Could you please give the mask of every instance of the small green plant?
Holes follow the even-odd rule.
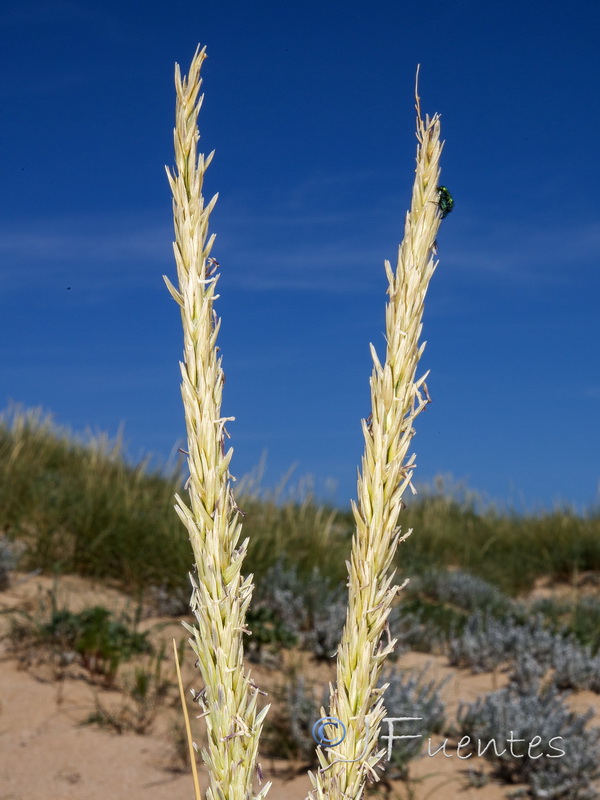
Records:
[[[104,675],[109,683],[113,680],[121,662],[129,660],[134,654],[150,653],[151,647],[146,634],[133,630],[122,620],[112,619],[112,613],[102,606],[93,606],[73,616],[77,635],[74,644],[74,649],[81,657],[84,667],[93,673]]]
[[[297,642],[297,636],[285,624],[279,615],[271,609],[264,606],[248,611],[246,618],[246,625],[252,633],[247,646],[247,653],[251,660],[260,662],[267,646],[271,652],[277,652],[281,647],[288,648],[294,646]]]
[[[582,645],[588,645],[591,649],[593,654],[597,653],[600,647],[600,598],[588,595],[579,597],[573,602],[551,598],[544,598],[536,602],[533,606],[533,610],[543,614],[555,627],[559,631],[564,631],[572,633]]]
[[[113,683],[120,664],[138,654],[151,653],[152,647],[146,633],[137,632],[126,613],[122,613],[118,619],[114,618],[112,612],[100,605],[74,612],[65,607],[58,606],[56,589],[49,591],[46,600],[40,600],[37,614],[18,612],[20,619],[13,617],[9,638],[13,650],[19,654],[22,660],[31,660],[32,651],[37,652],[38,660],[51,660],[60,668],[72,663],[76,658],[91,675],[102,677],[107,686]]]

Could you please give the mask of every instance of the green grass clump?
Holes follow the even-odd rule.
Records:
[[[589,646],[595,655],[600,648],[600,598],[595,596],[583,595],[571,601],[551,597],[539,599],[530,607],[533,613],[540,613],[545,617],[555,630],[560,631],[566,630],[574,635],[580,644]]]
[[[482,578],[512,596],[531,590],[536,579],[543,576],[556,580],[569,580],[578,572],[600,570],[600,508],[581,515],[569,508],[559,508],[539,514],[518,514],[512,510],[501,512],[494,507],[478,508],[479,499],[475,494],[461,498],[426,491],[404,511],[403,527],[418,530],[419,536],[411,537],[409,545],[400,550],[396,561],[406,576],[418,574],[432,568],[445,569],[452,566]]]
[[[0,417],[0,526],[27,547],[19,566],[29,569],[40,568],[47,573],[75,573],[96,578],[114,580],[127,589],[139,592],[152,586],[189,589],[186,577],[194,560],[187,535],[173,511],[174,494],[183,490],[184,478],[178,468],[165,473],[149,470],[147,460],[133,466],[127,463],[120,438],[111,442],[107,435],[78,437],[54,424],[51,418],[38,410],[24,411],[16,409]],[[330,570],[336,580],[343,577],[343,563],[349,552],[349,532],[344,524],[340,530],[341,513],[317,504],[309,495],[280,504],[275,497],[260,499],[256,490],[238,499],[245,514],[245,529],[252,540],[246,567],[259,578],[284,553],[307,574],[317,562],[324,571]]]
[[[139,593],[153,585],[189,593],[185,576],[192,565],[192,554],[185,530],[172,512],[174,492],[182,492],[184,477],[179,469],[149,471],[147,460],[133,466],[126,461],[121,440],[111,442],[106,435],[78,437],[56,425],[40,412],[15,409],[0,417],[0,524],[9,542],[26,546],[19,567],[54,573],[73,573],[116,582],[128,590]],[[478,507],[478,498],[439,486],[437,491],[424,489],[402,514],[402,526],[420,531],[399,548],[396,561],[402,575],[410,578],[432,569],[459,568],[490,582],[510,596],[529,590],[539,576],[568,581],[583,571],[600,571],[600,510],[581,515],[566,507],[534,516]],[[250,486],[237,498],[244,516],[244,533],[251,538],[244,572],[254,574],[258,584],[281,557],[297,568],[299,577],[309,580],[315,566],[335,585],[347,579],[344,563],[349,556],[354,521],[350,512],[319,503],[309,492],[299,492],[284,501],[277,492],[267,495]]]
[[[78,438],[53,424],[51,418],[36,411],[23,412],[16,410],[4,416],[0,423],[0,523],[27,546],[23,566],[53,572],[73,573],[118,581],[134,590],[155,583],[177,584],[189,568],[192,550],[172,513],[173,494],[182,479],[174,474],[167,476],[148,470],[146,461],[132,467],[126,462],[120,439],[112,442],[105,436]]]

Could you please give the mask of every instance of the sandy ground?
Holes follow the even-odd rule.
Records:
[[[147,734],[121,733],[81,723],[96,709],[97,701],[109,709],[118,709],[123,703],[121,692],[91,685],[84,670],[73,666],[59,671],[33,658],[25,665],[19,662],[1,641],[0,648],[0,800],[194,800],[191,773],[175,770],[182,765],[173,729],[182,722],[175,689],[171,691]],[[470,787],[467,780],[470,768],[489,774],[489,767],[483,759],[459,760],[454,749],[447,749],[453,756],[422,757],[413,762],[411,787],[393,781],[389,798],[417,800],[460,797],[466,800],[502,800],[507,790],[491,780],[482,788]],[[431,676],[439,679],[452,674],[443,694],[451,715],[461,701],[469,701],[504,684],[504,675],[476,675],[446,667],[444,658],[412,653],[401,658],[400,665],[408,669],[431,662]],[[302,767],[262,756],[260,760],[265,779],[274,782],[269,797],[273,800],[304,800],[312,786]],[[62,578],[59,589],[59,600],[75,611],[99,603],[118,611],[127,604],[127,598],[117,591],[93,585],[79,578]],[[52,585],[51,579],[35,577],[0,594],[0,610],[33,609]],[[287,655],[306,675],[324,685],[334,677],[331,664],[316,664],[305,654]],[[180,625],[172,620],[147,619],[144,623],[156,640],[171,641],[172,637],[186,638]],[[282,671],[251,664],[253,679],[263,690],[282,682]],[[592,705],[600,710],[599,696],[580,693],[573,703],[582,712]],[[184,682],[194,686],[193,655],[184,664]],[[8,616],[0,614],[0,633],[7,632]],[[201,786],[206,787],[206,776],[200,768]],[[173,668],[173,658],[168,659],[167,671]]]

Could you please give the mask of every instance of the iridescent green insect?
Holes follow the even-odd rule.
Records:
[[[441,214],[441,218],[443,219],[453,210],[454,200],[446,186],[438,186],[437,190],[439,197],[438,203]]]

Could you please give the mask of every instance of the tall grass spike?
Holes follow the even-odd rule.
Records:
[[[348,571],[349,602],[344,630],[337,657],[337,682],[331,698],[329,714],[341,720],[347,728],[346,738],[336,747],[318,751],[320,769],[311,778],[314,787],[310,794],[312,800],[360,800],[367,782],[380,779],[374,768],[381,763],[386,750],[377,750],[381,723],[385,715],[384,690],[378,683],[385,658],[393,651],[395,641],[382,641],[392,602],[402,587],[394,583],[395,571],[390,570],[398,544],[410,536],[411,530],[403,534],[398,522],[406,489],[414,490],[411,482],[415,466],[415,454],[409,455],[414,420],[430,400],[425,381],[427,374],[416,380],[417,366],[426,344],[420,342],[425,295],[437,264],[433,257],[435,240],[441,219],[438,203],[439,162],[442,149],[439,115],[422,120],[418,93],[416,89],[417,139],[416,173],[410,210],[406,215],[404,237],[399,249],[396,272],[392,271],[389,261],[385,262],[389,297],[386,309],[386,357],[382,365],[372,344],[371,349],[374,365],[371,377],[371,416],[362,422],[365,448],[358,480],[358,502],[352,504],[356,525]]]
[[[249,540],[239,545],[241,521],[231,488],[230,462],[233,450],[225,450],[226,419],[220,414],[224,377],[216,343],[220,322],[213,308],[218,275],[210,255],[215,236],[208,237],[209,216],[217,200],[216,194],[205,207],[202,192],[204,174],[214,155],[198,155],[198,115],[202,103],[200,70],[207,51],[197,48],[187,78],[182,78],[178,64],[175,69],[176,100],[176,124],[174,132],[176,172],[166,170],[173,195],[175,236],[174,249],[179,284],[177,288],[165,277],[168,290],[180,307],[184,334],[184,360],[181,364],[182,394],[187,432],[189,477],[189,504],[177,495],[175,508],[189,535],[195,559],[191,605],[198,626],[187,626],[204,684],[204,709],[209,746],[201,752],[210,777],[206,800],[263,800],[270,786],[269,782],[255,796],[253,789],[258,742],[267,707],[257,712],[258,691],[244,670],[242,637],[245,630],[245,617],[253,591],[252,576],[243,579],[241,569]]]

